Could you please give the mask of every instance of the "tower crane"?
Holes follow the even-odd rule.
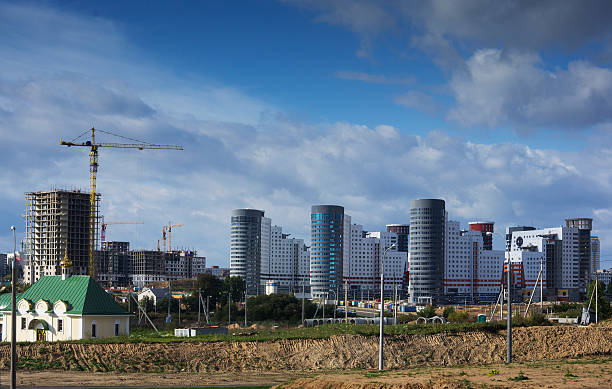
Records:
[[[129,224],[144,224],[144,222],[123,221],[111,222],[105,222],[103,217],[102,216],[101,231],[101,235],[100,233],[101,241],[102,242],[106,241],[105,240],[106,229],[108,225]]]
[[[166,232],[168,232],[168,247],[167,252],[171,252],[171,234],[172,228],[177,227],[181,227],[184,225],[182,224],[178,224],[172,225],[171,221],[170,223],[169,221],[168,225],[163,226],[162,233],[162,239],[164,250],[165,252],[166,250]],[[159,241],[158,243],[158,251],[159,249]]]
[[[72,140],[67,142],[60,139],[60,145],[71,147],[71,146],[90,147],[90,187],[89,244],[89,275],[95,277],[94,260],[95,253],[96,203],[97,196],[96,189],[96,182],[98,167],[98,148],[102,147],[117,148],[128,148],[141,150],[146,149],[158,149],[183,150],[182,146],[170,145],[157,145],[115,134],[107,131],[92,128],[87,130]],[[96,131],[128,140],[137,143],[96,143],[95,136]],[[79,143],[74,142],[90,131],[92,139]]]

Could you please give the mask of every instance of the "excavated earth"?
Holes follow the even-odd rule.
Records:
[[[161,373],[179,372],[310,371],[314,372],[357,368],[368,369],[377,364],[378,339],[374,337],[352,336],[335,336],[328,339],[283,340],[252,342],[192,342],[92,344],[48,343],[20,344],[18,348],[19,369],[40,370],[62,370],[104,372],[138,372]],[[473,332],[455,335],[446,334],[386,336],[385,341],[385,364],[388,369],[405,369],[416,366],[448,366],[504,363],[506,349],[505,333]],[[611,356],[612,352],[612,327],[588,327],[552,326],[513,329],[513,349],[515,361],[555,360],[573,358]],[[11,348],[4,343],[0,348],[0,367],[8,368]]]

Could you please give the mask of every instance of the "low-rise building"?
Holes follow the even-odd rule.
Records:
[[[71,262],[66,255],[60,264],[62,271],[62,276],[43,276],[16,299],[16,314],[17,330],[16,337],[18,342],[50,341],[90,339],[129,335],[129,318],[131,314],[126,311],[91,277],[78,275],[70,276]],[[11,307],[10,294],[0,295],[0,311],[2,315],[2,340],[7,342],[11,337]]]

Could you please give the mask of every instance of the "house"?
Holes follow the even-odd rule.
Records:
[[[125,310],[90,276],[70,276],[71,262],[66,255],[60,263],[62,270],[62,276],[43,276],[28,289],[16,298],[17,342],[23,342],[69,340],[100,338],[129,335],[129,319],[131,314]],[[2,341],[8,341],[11,337],[11,307],[10,294],[0,295],[0,311],[2,315]]]
[[[153,305],[157,307],[158,304],[161,300],[168,299],[170,295],[169,293],[169,289],[161,288],[145,288],[140,292],[138,294],[138,301],[140,304],[142,300],[146,298],[153,302]]]

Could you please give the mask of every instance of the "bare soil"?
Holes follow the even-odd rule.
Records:
[[[603,389],[612,387],[612,359],[594,359],[590,360],[573,360],[518,363],[509,365],[461,366],[450,368],[419,368],[384,372],[368,371],[323,374],[314,378],[301,378],[274,387],[285,389],[394,389],[491,388],[594,388]]]
[[[283,340],[252,342],[189,342],[93,344],[51,343],[19,344],[18,351],[20,380],[32,380],[26,385],[53,386],[52,379],[60,379],[61,385],[70,385],[63,380],[69,378],[80,385],[143,386],[150,382],[160,386],[218,384],[275,384],[289,379],[315,375],[323,373],[370,369],[377,366],[378,338],[346,335],[325,339]],[[504,364],[506,348],[505,331],[497,333],[472,332],[454,335],[448,334],[387,336],[385,340],[385,369],[411,372],[427,369],[463,365],[487,365]],[[612,327],[595,327],[551,326],[541,327],[517,328],[513,330],[514,361],[520,363],[543,363],[534,361],[543,361],[594,358],[605,363],[595,362],[596,369],[605,369],[600,373],[610,381],[610,361],[612,357]],[[470,379],[465,375],[456,377],[443,368],[433,381],[438,386],[419,386],[423,387],[456,387],[456,380]],[[0,367],[8,369],[10,350],[9,345],[3,343],[0,347]],[[527,376],[540,377],[546,381],[547,374],[525,371]],[[341,375],[342,385],[353,383],[353,376]],[[478,367],[470,367],[465,372],[479,378]],[[577,363],[577,375],[583,380],[588,376]],[[301,381],[305,387],[322,387],[313,385],[318,381]],[[317,379],[338,380],[337,376],[327,374]],[[487,385],[502,385],[488,377],[484,377]],[[339,388],[369,388],[373,386],[354,386],[339,386]],[[418,386],[383,386],[376,387],[410,388]],[[429,378],[414,383],[430,385]],[[211,378],[225,377],[223,382],[213,382]],[[504,378],[504,385],[518,385]],[[395,371],[387,378],[397,376]],[[509,375],[517,373],[510,369]]]

